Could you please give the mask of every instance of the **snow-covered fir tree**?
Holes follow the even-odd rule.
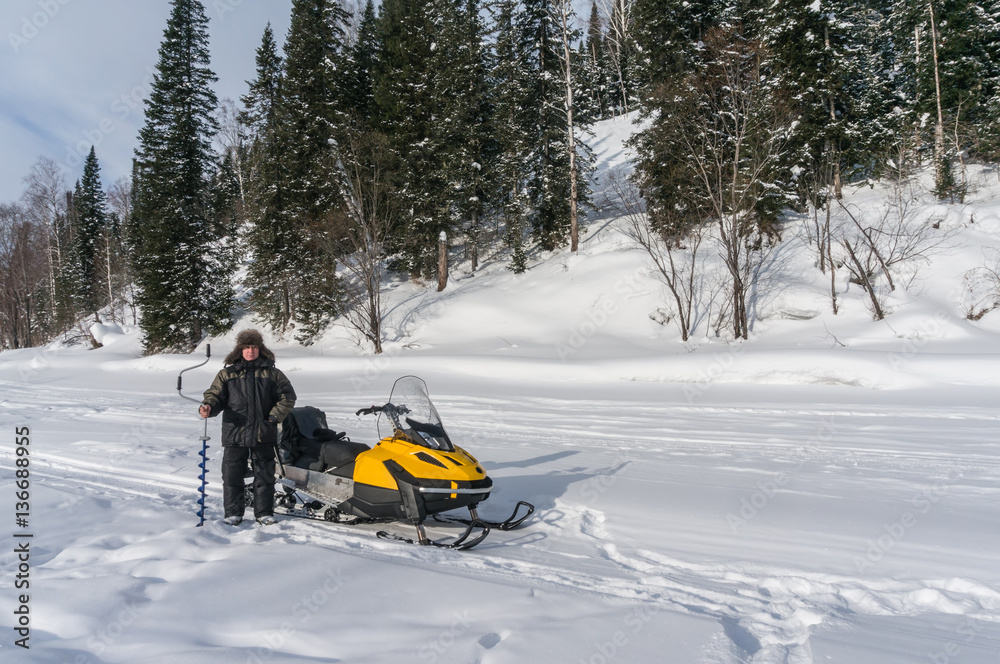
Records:
[[[636,0],[604,0],[607,14],[607,28],[604,40],[606,56],[609,101],[617,113],[632,111],[636,100],[636,75],[637,61],[634,37],[635,23],[634,11]]]
[[[527,71],[530,51],[519,29],[520,16],[518,0],[494,0],[488,4],[494,31],[490,64],[490,76],[492,95],[492,114],[496,145],[496,155],[493,169],[493,208],[502,221],[505,232],[505,242],[510,251],[510,267],[517,274],[527,269],[526,238],[530,205],[527,186],[528,174],[528,154],[533,128],[527,100],[529,95]]]
[[[582,51],[580,79],[584,93],[578,101],[579,108],[595,119],[609,117],[610,113],[609,83],[610,73],[603,27],[597,0],[593,0],[586,32],[586,42],[581,46]]]
[[[396,255],[395,266],[415,276],[431,277],[437,271],[437,244],[440,233],[450,231],[450,220],[438,207],[444,185],[440,156],[431,147],[435,126],[431,57],[437,29],[432,20],[431,4],[416,0],[385,0],[377,21],[379,49],[373,82],[374,97],[378,110],[379,128],[388,139],[399,160],[396,170],[396,190],[399,197],[398,208],[403,211],[399,226],[391,238],[391,249]]]
[[[76,309],[78,313],[94,316],[95,322],[99,322],[98,309],[105,303],[100,286],[100,266],[107,260],[100,254],[108,222],[108,214],[105,195],[100,178],[100,169],[93,145],[85,160],[82,177],[76,186],[73,199],[75,229],[71,249],[71,259],[69,265]]]
[[[840,120],[841,154],[841,170],[845,181],[863,177],[870,178],[899,173],[899,169],[888,166],[898,160],[904,114],[899,111],[905,106],[896,84],[896,58],[891,25],[891,0],[869,0],[862,5],[839,1],[834,6],[831,18],[831,31],[839,31],[841,42],[834,54],[843,62],[840,101],[845,106],[844,117]]]
[[[693,182],[678,176],[684,171],[682,156],[690,152],[667,120],[673,117],[669,109],[670,104],[689,95],[682,80],[684,75],[698,67],[698,47],[709,28],[717,22],[718,5],[712,0],[702,0],[695,2],[675,0],[637,0],[635,7],[635,39],[640,58],[638,70],[640,80],[641,116],[647,123],[647,128],[635,134],[631,143],[636,152],[636,177],[644,194],[651,222],[668,237],[681,237],[688,226],[701,223],[704,217],[703,210],[691,203]]]
[[[232,291],[222,285],[228,284],[233,266],[222,265],[212,257],[222,239],[214,234],[215,227],[211,220],[211,177],[215,169],[211,141],[218,128],[214,115],[218,101],[211,86],[217,78],[210,68],[207,19],[202,3],[197,0],[174,0],[159,52],[156,74],[146,106],[145,124],[140,132],[134,171],[134,212],[131,221],[136,250],[132,257],[140,291],[138,295],[145,351],[188,350],[206,334],[222,331],[231,324]]]
[[[966,189],[962,162],[967,154],[978,146],[979,128],[989,128],[995,119],[989,101],[994,97],[1000,59],[998,29],[998,7],[995,2],[983,3],[972,0],[938,0],[927,2],[897,0],[893,6],[892,20],[899,61],[898,81],[905,91],[906,104],[904,109],[911,118],[911,125],[924,144],[932,147],[936,166],[936,192],[941,198],[962,199]]]
[[[533,134],[529,137],[527,162],[531,173],[528,189],[532,206],[531,221],[534,236],[543,250],[552,250],[565,244],[569,239],[571,220],[571,183],[566,111],[566,89],[563,84],[562,55],[560,51],[562,40],[555,14],[555,0],[525,0],[517,29],[526,58],[524,73],[527,109],[531,116],[527,126],[533,129]],[[581,192],[580,200],[586,199],[585,192]]]
[[[350,91],[347,96],[347,104],[352,113],[355,123],[360,122],[368,125],[377,124],[377,118],[373,117],[376,111],[373,89],[373,77],[378,51],[377,16],[372,0],[367,0],[358,23],[357,36],[352,48],[352,73],[349,79]]]
[[[435,38],[430,56],[430,84],[432,92],[429,102],[434,109],[429,144],[439,170],[434,179],[441,184],[437,205],[437,226],[451,236],[459,229],[465,236],[467,254],[471,261],[473,270],[477,267],[481,225],[495,153],[491,122],[483,24],[480,17],[481,6],[479,0],[434,0],[428,5],[435,28]]]
[[[344,203],[339,184],[336,144],[342,138],[349,119],[347,92],[352,70],[349,47],[344,29],[347,15],[337,0],[296,0],[293,4],[291,22],[284,48],[284,70],[276,114],[281,206],[277,213],[284,217],[279,223],[283,232],[282,243],[287,242],[273,258],[288,268],[279,273],[288,285],[289,312],[296,325],[296,339],[309,344],[339,311],[339,287],[336,275],[337,235],[332,225],[336,212]]]
[[[240,260],[240,252],[237,239],[239,222],[243,213],[239,182],[232,152],[227,152],[221,159],[212,175],[209,193],[211,232],[215,239],[208,263],[209,273],[227,277],[225,278],[209,278],[210,296],[207,301],[222,306],[230,306],[234,296],[232,289],[231,273]],[[220,309],[208,313],[221,318],[229,313]]]
[[[282,62],[276,46],[270,24],[267,24],[256,54],[256,77],[249,85],[249,92],[241,98],[245,108],[241,117],[249,132],[247,204],[246,215],[248,222],[246,241],[249,258],[246,280],[250,293],[250,308],[276,331],[284,332],[292,320],[293,260],[296,245],[293,218],[285,213],[284,184],[281,174],[283,148],[280,143],[277,121],[278,102],[281,90]]]
[[[245,109],[240,113],[240,121],[256,141],[274,131],[275,117],[281,84],[282,61],[277,49],[270,21],[266,26],[255,56],[256,76],[253,81],[248,82],[249,90],[241,99]]]

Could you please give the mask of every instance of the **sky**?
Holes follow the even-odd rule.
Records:
[[[24,178],[39,157],[49,157],[62,166],[67,188],[82,176],[82,160],[94,144],[104,187],[129,174],[139,131],[144,121],[144,100],[148,97],[159,48],[170,9],[170,0],[3,0],[0,4],[0,150],[0,203],[15,201],[22,195]],[[211,66],[219,78],[215,88],[219,99],[238,100],[255,74],[255,53],[266,25],[269,21],[280,45],[287,33],[292,0],[203,0],[210,25]]]

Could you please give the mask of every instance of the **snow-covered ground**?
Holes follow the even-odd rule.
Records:
[[[0,519],[7,527],[0,563],[0,661],[72,663],[428,662],[709,663],[979,664],[1000,662],[1000,428],[999,313],[966,321],[960,287],[966,271],[984,263],[984,248],[1000,246],[1000,191],[995,175],[978,174],[977,189],[963,207],[924,202],[918,211],[952,233],[950,241],[890,300],[887,320],[873,323],[857,286],[840,281],[840,314],[831,314],[826,280],[805,250],[803,220],[789,219],[784,256],[758,303],[751,340],[734,344],[701,327],[688,344],[649,316],[665,303],[663,290],[611,219],[591,222],[579,253],[536,256],[530,272],[516,276],[490,260],[473,276],[459,266],[443,294],[405,281],[391,285],[387,353],[374,358],[336,329],[309,349],[268,337],[302,404],[324,409],[332,427],[369,444],[376,438],[374,419],[355,417],[357,408],[384,401],[396,377],[422,375],[453,439],[480,459],[498,487],[480,510],[486,517],[505,517],[519,499],[536,504],[535,516],[517,531],[495,532],[473,551],[455,552],[378,540],[372,528],[285,519],[273,527],[221,525],[218,420],[211,421],[207,524],[194,528],[201,425],[193,404],[177,398],[176,375],[205,354],[141,357],[135,331],[107,329],[100,350],[58,347],[0,353]],[[30,428],[30,514],[28,528],[16,526],[16,427]],[[598,128],[595,148],[601,168],[622,163],[620,141],[630,127],[623,120]],[[213,361],[184,375],[185,392],[196,394],[208,386],[237,330],[212,342]],[[30,651],[15,646],[20,593],[29,594]],[[17,590],[18,546],[30,540],[29,591]],[[859,211],[875,209],[884,191],[850,191],[847,202]],[[445,538],[456,530],[437,525],[432,534]]]

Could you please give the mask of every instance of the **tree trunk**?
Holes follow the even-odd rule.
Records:
[[[932,3],[928,1],[928,8],[930,17],[932,44],[932,53],[935,84],[937,119],[934,131],[934,151],[936,182],[944,182],[944,169],[948,167],[944,152],[944,139],[943,116],[941,101],[941,94],[937,48],[937,37],[934,13]]]
[[[838,148],[827,138],[827,158],[831,163],[833,172],[832,173],[834,192],[838,199],[842,198],[842,180],[840,170],[839,159],[836,153]],[[828,92],[828,101],[830,120],[832,124],[836,124],[836,116],[834,100],[832,92]],[[827,24],[824,28],[826,49],[830,51],[829,28]]]
[[[108,301],[110,308],[112,322],[116,322],[116,317],[112,277],[111,250],[111,238],[110,233],[105,231],[105,259],[106,275],[108,294]]]
[[[885,316],[877,297],[873,286],[864,267],[858,259],[850,242],[846,241],[841,242],[846,249],[858,274],[863,280],[862,284],[869,296],[872,304],[875,320],[883,320]]]
[[[447,234],[443,231],[439,235],[438,252],[438,286],[437,291],[440,292],[444,290],[447,284],[448,272],[447,249]]]
[[[478,212],[474,211],[472,213],[472,232],[470,233],[471,245],[469,252],[471,261],[471,271],[474,272],[478,269],[478,262],[479,258],[478,247],[479,232],[478,221]]]
[[[826,205],[826,215],[824,232],[820,242],[821,248],[821,252],[826,254],[830,268],[831,278],[831,291],[832,311],[835,316],[838,312],[838,306],[836,286],[836,267],[833,260],[832,251],[831,214],[831,202],[828,195]]]
[[[381,343],[381,322],[380,289],[380,284],[373,285],[369,284],[368,303],[369,310],[368,314],[369,318],[369,338],[373,345],[374,354],[381,354],[383,351]]]
[[[565,92],[570,179],[570,212],[571,252],[577,252],[579,239],[577,201],[577,174],[574,119],[573,114],[574,107],[570,44],[570,32],[568,15],[569,11],[568,0],[563,0],[560,4],[560,21],[563,50],[563,69],[566,94]]]
[[[283,284],[280,291],[282,299],[281,305],[282,307],[282,334],[286,330],[290,320],[291,320],[291,307],[289,289],[287,284]]]

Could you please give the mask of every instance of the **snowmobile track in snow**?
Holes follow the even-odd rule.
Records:
[[[717,620],[732,646],[731,663],[813,662],[809,638],[819,626],[877,616],[960,615],[984,622],[1000,623],[1000,592],[988,585],[961,578],[890,579],[821,573],[734,561],[712,564],[695,563],[615,540],[601,511],[573,503],[571,495],[537,511],[533,519],[516,531],[495,533],[474,551],[460,553],[379,540],[374,531],[387,525],[354,526],[286,519],[266,532],[290,543],[324,548],[364,559],[490,580],[514,586],[591,595]],[[574,405],[572,414],[561,413],[562,401],[546,412],[522,408],[520,400],[493,400],[501,411],[519,411],[515,425],[508,425],[501,416],[483,426],[462,424],[452,428],[474,453],[490,455],[490,443],[478,449],[476,441],[488,433],[494,445],[510,443],[537,450],[567,450],[624,455],[614,467],[623,468],[637,459],[667,455],[682,462],[686,457],[717,457],[720,464],[736,464],[759,459],[786,463],[804,459],[817,466],[852,467],[896,483],[907,477],[951,477],[951,491],[995,492],[1000,465],[993,455],[970,448],[954,454],[946,442],[960,429],[974,433],[973,440],[991,440],[997,420],[981,411],[938,413],[903,408],[775,410],[733,407],[663,407],[658,410],[670,424],[655,435],[640,430],[650,421],[649,404],[631,406],[606,402]],[[189,516],[194,528],[197,491],[195,444],[190,438],[198,421],[180,426],[169,422],[185,407],[166,400],[142,454],[173,446],[181,430],[191,458],[172,457],[183,464],[171,473],[155,473],[53,453],[37,448],[32,452],[32,475],[37,484],[119,499],[140,499]],[[80,392],[36,387],[4,400],[13,412],[29,412],[41,422],[52,408],[113,428],[142,415],[151,405],[147,396],[105,392],[81,398]],[[581,537],[592,544],[594,555],[584,558],[558,548],[563,537]],[[810,443],[809,436],[828,420],[837,426],[836,446]],[[781,421],[767,438],[743,423],[764,416]],[[611,436],[600,433],[600,425],[613,411],[624,429]],[[210,472],[208,494],[213,506],[218,505],[221,484],[217,471]],[[919,427],[924,446],[904,447],[893,443]],[[218,525],[218,512],[210,509],[208,525],[217,536],[242,532]],[[715,430],[699,435],[698,420],[723,415]],[[14,455],[0,449],[0,469],[13,475]],[[486,514],[505,512],[506,505],[485,503]],[[450,529],[428,524],[440,537],[448,537]],[[404,524],[396,524],[396,531],[407,532]],[[458,410],[473,408],[460,402]]]

